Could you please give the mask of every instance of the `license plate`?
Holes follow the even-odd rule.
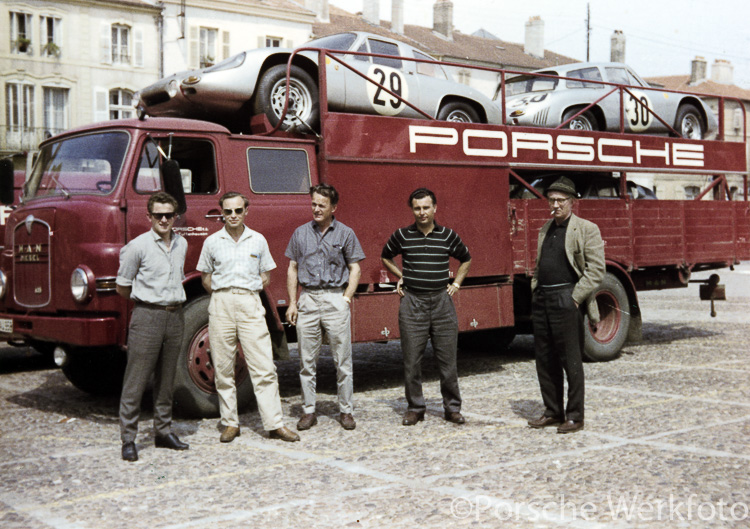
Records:
[[[12,319],[8,319],[0,318],[0,332],[5,333],[12,333],[13,331],[13,321]]]

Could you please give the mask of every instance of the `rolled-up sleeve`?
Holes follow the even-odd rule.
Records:
[[[120,263],[115,284],[125,287],[131,286],[140,266],[141,259],[136,247],[131,242],[121,248],[119,257]]]

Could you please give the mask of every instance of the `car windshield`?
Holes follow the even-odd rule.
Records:
[[[527,75],[520,75],[507,80],[505,84],[506,97],[520,94],[554,90],[558,83],[558,79],[549,77],[543,77]],[[499,86],[493,99],[497,100],[500,96],[500,86]],[[547,74],[555,75],[555,72],[543,72]]]
[[[353,33],[344,33],[340,34],[337,34],[324,37],[310,41],[303,46],[305,47],[311,47],[342,51],[348,51],[357,38],[357,35]]]
[[[116,185],[130,140],[130,135],[125,132],[107,132],[80,136],[66,139],[45,145],[40,152],[26,186],[25,198],[29,199],[44,196],[82,194],[106,195],[110,193]]]

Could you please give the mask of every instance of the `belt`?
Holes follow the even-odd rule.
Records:
[[[246,295],[255,294],[259,293],[259,291],[238,287],[228,287],[214,290],[214,292],[225,292],[233,294]]]
[[[306,291],[316,292],[323,291],[342,291],[345,289],[342,287],[307,287],[303,286],[303,289]]]
[[[575,286],[573,283],[561,283],[563,284],[547,285],[539,285],[538,288],[539,289],[547,291],[561,290],[562,289],[571,288]]]
[[[140,301],[136,301],[135,304],[137,306],[157,310],[163,310],[169,312],[173,312],[177,311],[181,309],[183,305],[182,303],[170,305],[162,305],[149,303]]]

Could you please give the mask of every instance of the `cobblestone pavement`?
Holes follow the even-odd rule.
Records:
[[[398,343],[355,346],[355,386],[357,430],[345,432],[336,421],[335,376],[329,356],[320,365],[319,425],[303,433],[301,443],[286,444],[264,436],[257,411],[241,415],[242,436],[230,444],[219,444],[216,419],[175,421],[176,433],[192,447],[181,453],[154,449],[148,414],[144,414],[138,439],[139,463],[121,462],[116,399],[91,398],[72,387],[43,357],[25,348],[0,349],[0,527],[5,529],[230,528],[263,527],[294,528],[596,527],[663,528],[750,527],[750,444],[750,371],[747,340],[750,335],[750,266],[731,271],[721,271],[730,299],[717,305],[718,317],[710,318],[708,303],[699,301],[696,284],[684,290],[641,294],[645,334],[642,343],[628,345],[616,362],[586,364],[587,412],[585,431],[559,436],[554,429],[530,430],[525,423],[542,412],[530,337],[520,336],[505,355],[486,351],[461,353],[458,364],[467,425],[459,426],[443,421],[436,373],[431,355],[426,360],[427,420],[409,428],[399,425],[405,408]],[[295,357],[279,365],[286,422],[291,427],[302,410]]]

